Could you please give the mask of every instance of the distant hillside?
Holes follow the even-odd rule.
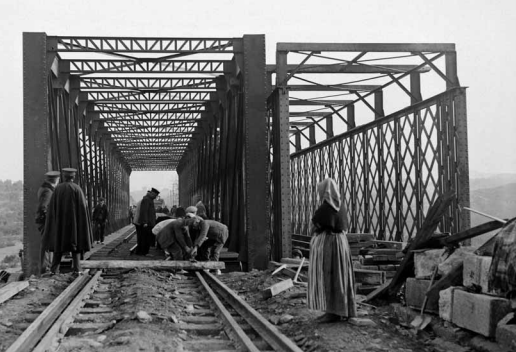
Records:
[[[516,182],[492,188],[472,190],[470,200],[471,208],[478,210],[503,219],[516,217]],[[476,225],[480,223],[485,222],[487,218],[475,214],[475,216],[472,215],[472,225]]]
[[[470,200],[471,208],[503,219],[508,219],[516,217],[516,182],[497,187],[471,190]],[[492,220],[483,216],[472,213],[471,216],[471,225],[475,226]],[[477,246],[481,244],[495,233],[491,233],[479,237],[472,240],[472,245]]]
[[[507,173],[503,174],[483,174],[472,172],[470,176],[470,190],[478,190],[492,188],[509,184],[516,183],[516,174]]]

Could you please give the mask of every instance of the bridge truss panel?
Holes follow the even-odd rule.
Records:
[[[459,211],[458,202],[464,203],[469,190],[464,177],[464,161],[460,160],[459,146],[464,122],[459,113],[465,102],[465,89],[453,89],[407,108],[400,112],[387,116],[291,155],[292,181],[292,232],[309,236],[310,219],[320,203],[315,192],[317,182],[328,177],[334,178],[341,187],[350,225],[350,232],[376,233],[379,239],[405,241],[411,238],[421,226],[427,210],[439,195],[450,190],[456,190],[457,198],[448,214],[442,220],[438,230],[445,232],[457,232],[469,226],[469,220]]]
[[[469,180],[467,139],[466,94],[459,84],[455,44],[352,43],[277,43],[276,64],[267,67],[271,82],[268,112],[269,123],[271,217],[271,237],[275,243],[291,243],[291,234],[311,235],[311,218],[320,201],[316,192],[316,184],[327,177],[332,177],[339,183],[350,222],[349,232],[374,232],[379,239],[406,240],[415,235],[421,225],[429,205],[442,193],[451,189],[457,193],[456,200],[440,225],[440,231],[459,231],[470,227],[469,214],[461,213],[458,208],[469,204]],[[289,256],[292,250],[285,244],[280,252],[275,245],[274,257]],[[288,137],[289,145],[284,144]]]

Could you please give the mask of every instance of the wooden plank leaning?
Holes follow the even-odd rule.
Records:
[[[433,235],[442,218],[455,198],[455,192],[451,191],[439,196],[429,209],[420,229],[409,246],[406,254],[390,284],[380,291],[376,292],[375,296],[368,298],[370,299],[381,298],[390,298],[394,297],[408,277],[413,274],[414,262],[414,257],[413,250],[424,248]]]
[[[77,277],[35,320],[18,338],[5,352],[25,352],[31,350],[55,321],[67,306],[73,299],[76,294],[83,288],[90,279],[87,271],[85,274]]]
[[[91,261],[81,261],[81,267],[89,269],[111,269],[115,268],[122,269],[141,268],[164,269],[202,270],[207,269],[225,269],[225,263],[217,261],[200,262],[180,261],[173,261],[155,260],[141,261],[119,260],[107,260]]]
[[[27,281],[20,281],[16,282],[13,282],[9,283],[0,289],[0,304],[6,301],[15,295],[29,286],[29,282]]]

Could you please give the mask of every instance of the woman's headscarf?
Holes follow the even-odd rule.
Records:
[[[317,189],[319,196],[322,201],[326,201],[335,211],[340,211],[341,200],[337,185],[334,180],[330,178],[327,178],[321,182],[317,185]]]

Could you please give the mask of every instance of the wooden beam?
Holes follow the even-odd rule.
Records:
[[[293,283],[292,279],[288,279],[277,283],[262,291],[262,295],[264,299],[267,299],[276,295],[294,286]]]
[[[29,286],[29,282],[27,281],[19,281],[17,282],[13,282],[9,283],[1,288],[0,289],[0,304],[1,304],[9,299]]]
[[[387,296],[387,298],[394,297],[399,290],[404,281],[414,273],[414,250],[424,248],[432,238],[433,235],[444,215],[455,198],[455,192],[451,191],[440,196],[432,205],[429,209],[421,227],[408,248],[407,253],[404,258],[390,284],[382,291],[378,293],[378,297]]]
[[[497,221],[492,221],[474,227],[445,238],[441,239],[440,241],[443,246],[449,245],[456,244],[463,241],[486,233],[500,228],[505,225]]]
[[[434,52],[442,52],[455,51],[455,44],[449,43],[277,43],[277,51],[328,51],[333,52],[337,51],[350,52]]]
[[[119,269],[126,268],[142,268],[165,269],[201,270],[206,269],[225,269],[225,262],[216,262],[212,261],[204,262],[176,261],[161,261],[157,260],[143,261],[115,260],[105,260],[103,261],[81,261],[81,267],[89,269],[110,269],[115,268]]]
[[[446,275],[436,282],[426,294],[426,295],[430,301],[434,300],[438,300],[439,296],[439,292],[451,286],[456,286],[454,285],[462,286],[463,278],[463,263],[461,263],[455,267]]]

